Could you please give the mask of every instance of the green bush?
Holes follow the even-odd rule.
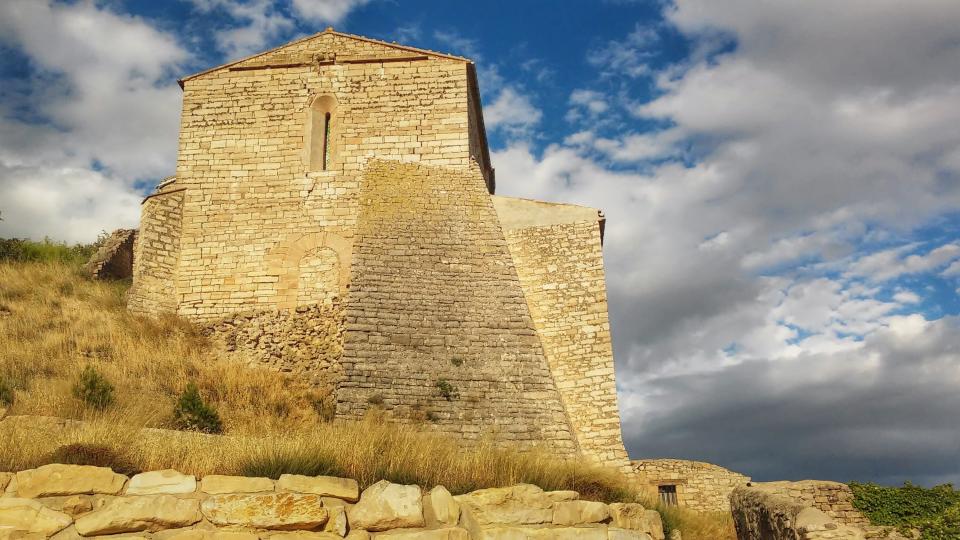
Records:
[[[441,379],[436,382],[436,386],[438,390],[439,395],[449,401],[460,396],[457,388],[449,382],[444,379]]]
[[[854,494],[854,506],[866,515],[874,525],[896,526],[905,529],[916,529],[920,531],[922,540],[943,540],[960,538],[960,492],[956,491],[951,484],[939,485],[929,489],[907,483],[900,487],[887,487],[869,483],[864,484],[853,482],[850,486]]]
[[[87,261],[96,251],[102,239],[93,244],[76,244],[71,246],[63,242],[55,242],[49,239],[45,239],[41,242],[24,239],[12,238],[8,239],[0,239],[0,262],[58,262],[76,264],[81,264]]]
[[[114,399],[113,393],[114,389],[113,385],[94,368],[88,365],[83,370],[78,381],[74,384],[73,391],[74,396],[83,401],[86,405],[102,411],[114,403]]]
[[[207,433],[221,433],[223,429],[221,420],[216,410],[204,402],[195,383],[189,383],[179,398],[174,410],[174,422],[179,429]]]

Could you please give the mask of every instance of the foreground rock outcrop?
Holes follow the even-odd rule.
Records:
[[[426,491],[417,486],[380,481],[361,491],[356,480],[324,476],[283,475],[278,479],[210,475],[202,479],[173,470],[149,471],[129,478],[102,467],[54,464],[15,473],[0,473],[0,540],[53,538],[63,540],[93,537],[98,538],[176,540],[377,540],[566,540],[665,540],[659,514],[638,504],[582,501],[574,491],[545,491],[533,484],[486,489],[455,496],[441,485]]]

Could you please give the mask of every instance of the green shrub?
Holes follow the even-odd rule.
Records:
[[[76,244],[72,246],[62,242],[56,242],[46,239],[41,242],[24,239],[11,238],[9,239],[0,239],[0,261],[7,262],[55,262],[81,264],[87,261],[96,251],[101,240],[93,244]]]
[[[11,406],[14,401],[14,391],[13,387],[9,384],[5,378],[0,378],[0,406]]]
[[[174,411],[174,422],[179,429],[207,433],[221,433],[223,429],[221,420],[216,410],[204,402],[195,383],[188,383],[186,388],[179,398]]]
[[[88,364],[83,370],[78,381],[74,384],[73,391],[74,396],[83,401],[86,405],[99,410],[103,410],[113,404],[114,400],[113,394],[114,390],[113,385],[94,368]]]
[[[439,395],[449,401],[458,397],[459,397],[458,389],[453,385],[444,379],[441,379],[436,382],[436,386],[438,390]]]
[[[887,487],[869,483],[864,484],[853,482],[849,485],[854,494],[854,506],[868,517],[872,524],[894,526],[904,529],[916,529],[920,531],[922,540],[943,540],[960,538],[960,492],[956,491],[951,484],[939,485],[929,489],[907,483],[900,487]]]

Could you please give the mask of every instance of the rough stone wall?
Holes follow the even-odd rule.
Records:
[[[860,540],[871,539],[904,540],[911,538],[918,538],[919,534],[904,535],[894,527],[871,526],[868,522],[850,523],[834,517],[803,499],[809,491],[802,488],[794,492],[799,494],[797,499],[784,494],[790,491],[764,484],[737,487],[730,495],[730,505],[738,540]],[[838,490],[826,487],[831,482],[817,482],[825,485],[817,491],[834,492]],[[774,484],[793,484],[788,482]]]
[[[787,497],[801,504],[819,509],[839,523],[850,525],[861,526],[870,524],[868,518],[853,506],[854,495],[851,489],[845,484],[837,482],[807,480],[794,482],[786,481],[756,483],[752,486],[770,493]]]
[[[658,497],[658,487],[662,485],[671,485],[676,486],[678,505],[702,512],[730,511],[730,495],[735,488],[747,485],[750,481],[749,477],[710,463],[673,459],[634,460],[632,463],[642,490],[648,497],[654,499]]]
[[[347,309],[343,363],[344,379],[337,393],[339,418],[357,418],[379,403],[399,419],[412,410],[425,410],[437,429],[471,440],[490,432],[497,440],[528,444],[542,443],[564,455],[576,450],[567,419],[527,307],[511,256],[478,167],[457,168],[375,161],[368,164],[361,191],[362,207]]]
[[[331,394],[342,375],[340,361],[343,339],[343,307],[338,301],[331,304],[317,304],[301,306],[291,310],[273,310],[238,314],[210,324],[205,328],[205,333],[228,354],[250,365],[268,368],[294,377],[297,382],[329,390]]]
[[[166,192],[155,194],[143,202],[140,229],[135,241],[133,263],[133,283],[128,293],[128,308],[133,312],[154,314],[176,312],[178,298],[176,289],[178,260],[181,246],[182,218],[184,191],[177,189]]]
[[[550,368],[583,456],[601,463],[629,468],[629,462],[622,440],[606,294],[599,224],[594,213],[594,221],[580,221],[573,223],[505,230],[505,234],[535,327],[541,339]]]
[[[84,267],[84,271],[94,279],[124,279],[132,277],[133,269],[133,254],[135,241],[137,233],[137,229],[119,229],[114,231],[88,262]]]
[[[183,223],[183,246],[176,282],[179,313],[194,320],[212,320],[253,307],[293,307],[308,300],[298,293],[302,251],[294,248],[305,237],[337,254],[336,273],[348,275],[358,208],[359,173],[371,156],[446,166],[464,166],[470,161],[466,61],[431,55],[419,55],[392,47],[328,32],[253,58],[185,80],[176,183],[186,189]],[[332,159],[327,170],[311,170],[309,148],[312,100],[321,96],[332,96],[336,103],[331,122]],[[341,298],[349,285],[338,280]],[[316,238],[336,238],[332,245]]]
[[[362,490],[354,479],[323,476],[280,475],[279,479],[216,475],[199,478],[170,469],[145,472],[128,477],[103,467],[52,464],[13,473],[0,472],[0,538],[13,539],[135,538],[165,540],[336,540],[344,538],[351,540],[477,540],[492,539],[543,540],[664,540],[663,527],[659,513],[636,504],[609,504],[583,500],[573,491],[545,491],[534,485],[484,489],[454,497],[443,485],[429,489],[380,481]]]

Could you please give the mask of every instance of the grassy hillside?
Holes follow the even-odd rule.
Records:
[[[540,452],[517,453],[487,444],[463,447],[453,439],[425,433],[418,426],[386,423],[374,415],[359,423],[330,421],[330,397],[291,383],[274,372],[250,368],[222,358],[194,326],[173,317],[154,319],[130,315],[123,302],[128,283],[91,281],[78,270],[92,249],[44,243],[0,243],[0,298],[0,407],[8,407],[8,415],[45,415],[86,421],[69,428],[0,429],[0,470],[17,470],[56,461],[105,465],[124,472],[169,468],[200,475],[209,473],[277,476],[282,473],[325,474],[353,477],[365,486],[381,478],[426,486],[445,485],[454,493],[518,483],[534,483],[546,489],[574,489],[585,498],[608,501],[635,499],[634,490],[619,473],[574,461],[562,461]],[[186,434],[171,445],[169,438],[145,436],[142,427],[184,429],[175,412],[188,384],[196,387],[200,403],[219,418],[225,438]],[[702,516],[676,509],[663,512],[668,527],[680,529],[686,540],[733,538],[729,516]]]

